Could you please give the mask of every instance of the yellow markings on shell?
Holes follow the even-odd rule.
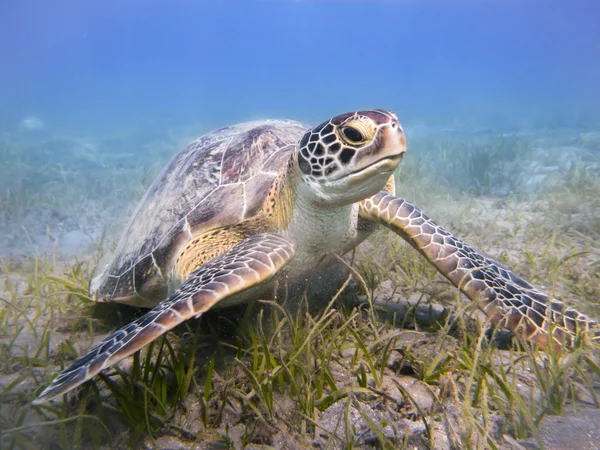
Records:
[[[175,267],[176,274],[181,280],[185,280],[189,274],[204,264],[225,252],[234,246],[239,242],[248,236],[248,234],[241,225],[218,228],[202,233],[190,240],[180,254],[176,262]]]
[[[269,232],[278,232],[284,230],[288,225],[292,218],[295,199],[295,193],[288,173],[277,177],[272,184],[260,210],[257,215],[237,224],[214,229],[202,233],[190,240],[180,254],[175,265],[176,276],[181,280],[187,279],[189,274],[204,264],[228,250],[247,237],[258,233]]]
[[[269,190],[261,209],[255,218],[249,220],[251,227],[257,229],[261,232],[267,231],[278,232],[286,229],[290,222],[293,216],[293,210],[295,202],[296,194],[293,188],[292,171],[293,165],[290,164],[286,173],[276,177]]]

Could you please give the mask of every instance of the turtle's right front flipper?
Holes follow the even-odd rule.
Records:
[[[273,234],[261,234],[246,238],[228,251],[215,258],[192,273],[176,292],[156,307],[130,324],[112,334],[96,346],[87,354],[77,359],[73,364],[54,379],[50,386],[43,391],[33,404],[41,404],[73,389],[88,380],[101,371],[129,356],[177,325],[193,317],[198,317],[212,307],[218,302],[267,280],[273,276],[288,262],[293,258],[295,251],[294,244],[286,238]]]
[[[492,259],[486,257],[447,231],[429,218],[412,204],[383,191],[373,197],[361,202],[360,209],[361,218],[384,225],[394,231],[419,251],[442,274],[480,307],[494,324],[516,332],[536,344],[544,346],[548,343],[549,318],[553,324],[554,337],[559,343],[573,336],[578,330],[591,332],[595,339],[600,340],[600,328],[597,322],[541,292],[524,280]]]

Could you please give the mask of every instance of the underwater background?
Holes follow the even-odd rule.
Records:
[[[461,152],[442,162],[432,143],[421,140],[442,136],[444,141],[459,139],[460,133],[537,133],[540,138],[564,129],[579,133],[600,131],[600,26],[600,5],[594,1],[391,1],[264,1],[234,2],[154,1],[27,1],[2,3],[0,7],[0,105],[1,156],[0,192],[4,192],[0,254],[31,251],[48,232],[47,222],[78,220],[92,211],[105,215],[104,220],[117,219],[108,204],[135,201],[141,194],[129,187],[132,171],[142,175],[144,186],[184,143],[214,128],[257,118],[291,118],[313,125],[341,112],[375,107],[395,110],[407,130],[410,160],[430,160],[427,170],[452,187],[466,190],[481,182],[470,177],[498,171],[479,160],[469,173],[461,173]],[[538,151],[534,159],[558,159],[552,168],[582,159],[582,153]],[[515,190],[520,174],[505,173],[516,178],[507,186],[496,186],[491,179],[484,190],[507,194]],[[517,149],[494,151],[479,143],[478,149],[514,161]],[[30,207],[44,199],[53,205],[52,211],[30,212]],[[79,242],[83,236],[69,236],[66,241]],[[29,237],[24,237],[22,225],[29,229]],[[95,201],[107,204],[93,207]]]
[[[3,2],[0,8],[0,49],[3,69],[0,74],[1,130],[10,133],[23,117],[33,115],[44,121],[50,129],[96,133],[137,129],[142,132],[186,123],[208,128],[258,117],[291,117],[311,123],[342,111],[375,106],[394,109],[407,124],[417,123],[487,127],[552,126],[560,125],[579,126],[598,122],[600,63],[600,5],[593,0],[561,1],[466,0],[426,1],[397,0],[349,1],[122,1],[84,2],[63,0],[54,2],[24,0]]]
[[[597,0],[394,0],[148,1],[4,0],[0,4],[0,448],[97,448],[116,436],[120,447],[134,448],[150,435],[151,447],[190,448],[187,441],[157,445],[152,437],[189,398],[174,402],[172,410],[154,405],[152,426],[147,411],[129,411],[121,404],[105,400],[91,414],[83,402],[32,409],[34,395],[63,366],[116,326],[88,314],[87,287],[99,261],[109,255],[139,200],[156,175],[186,143],[218,127],[264,118],[290,118],[312,126],[342,112],[379,107],[395,111],[404,127],[409,149],[398,173],[397,192],[464,239],[546,291],[561,295],[567,303],[596,318],[600,317],[600,4]],[[467,436],[457,448],[467,448],[473,435],[486,444],[503,442],[506,429],[518,440],[546,435],[575,447],[574,436],[584,437],[570,421],[552,422],[546,415],[571,411],[563,404],[575,396],[575,386],[590,385],[584,416],[593,426],[599,419],[598,365],[580,353],[556,372],[546,366],[519,371],[518,394],[532,403],[490,404],[495,416],[480,427],[481,410],[460,410]],[[440,300],[439,288],[445,281],[403,243],[382,232],[359,250],[359,269],[376,299],[402,295]],[[429,389],[447,374],[478,373],[462,359],[475,345],[467,339],[464,349],[425,346],[432,369],[420,377]],[[206,358],[198,366],[196,384],[215,389],[213,398],[204,394],[201,431],[178,415],[179,425],[197,438],[210,431],[223,436],[235,422],[215,418],[216,398],[231,384],[204,380]],[[327,386],[339,382],[335,372],[320,388],[307,383],[307,397],[320,406],[310,422],[326,429],[341,413]],[[238,432],[231,442],[257,445],[265,436]],[[344,448],[363,445],[358,431],[341,433]],[[314,336],[335,344],[338,331],[318,326]],[[515,395],[489,383],[490,398]],[[351,342],[365,330],[360,327],[344,336]],[[597,378],[581,375],[588,363]],[[298,445],[317,445],[296,435]],[[100,392],[94,383],[84,395]],[[353,365],[349,378],[362,376]],[[285,430],[287,418],[275,426]]]

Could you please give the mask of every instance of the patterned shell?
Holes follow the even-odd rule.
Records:
[[[110,263],[92,280],[91,292],[96,298],[149,307],[162,300],[174,286],[170,276],[175,261],[181,250],[192,237],[209,230],[241,222],[255,215],[260,209],[275,178],[286,166],[295,145],[306,131],[306,127],[294,121],[270,120],[241,124],[217,130],[190,143],[177,155],[150,186],[121,238]]]

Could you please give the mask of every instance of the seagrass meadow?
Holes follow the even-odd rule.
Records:
[[[110,254],[121,227],[152,178],[193,131],[170,132],[158,137],[121,136],[101,142],[82,138],[5,139],[2,144],[2,159],[12,174],[2,196],[2,291],[0,297],[0,367],[2,446],[6,448],[268,448],[365,448],[525,448],[529,445],[552,448],[553,439],[566,439],[566,433],[552,434],[553,419],[597,421],[600,372],[597,345],[583,340],[570,349],[541,351],[502,333],[491,335],[481,315],[413,249],[396,236],[382,230],[344,258],[349,277],[338,293],[317,303],[308,298],[291,310],[269,299],[259,299],[248,307],[217,311],[200,320],[185,323],[118,366],[103,373],[61,401],[34,407],[30,403],[59,371],[118,326],[124,325],[143,311],[119,305],[93,304],[88,293],[89,282],[103,254]],[[571,129],[537,132],[499,133],[430,129],[406,126],[410,149],[398,173],[397,190],[459,236],[550,293],[594,317],[600,316],[597,298],[600,287],[600,177],[600,133]],[[108,150],[118,145],[148,148],[144,160]],[[56,144],[70,150],[62,161],[50,156],[42,166],[39,161]],[[36,155],[34,165],[24,155]]]
[[[0,1],[0,449],[516,449],[600,449],[600,351],[598,342],[579,332],[568,345],[541,348],[490,324],[485,315],[400,236],[381,229],[350,253],[330,257],[336,268],[329,291],[309,289],[297,300],[267,294],[246,304],[207,312],[199,319],[188,320],[71,391],[45,403],[32,404],[60,373],[115,331],[148,311],[115,303],[95,303],[89,283],[105,266],[149,185],[187,143],[221,127],[265,119],[293,119],[310,128],[344,112],[383,108],[397,113],[408,147],[396,174],[396,196],[408,200],[449,231],[549,295],[600,321],[600,6],[597,0],[273,0],[193,2],[188,0],[106,0],[99,2]],[[319,161],[312,149],[310,167],[320,165],[324,175],[331,162]]]

